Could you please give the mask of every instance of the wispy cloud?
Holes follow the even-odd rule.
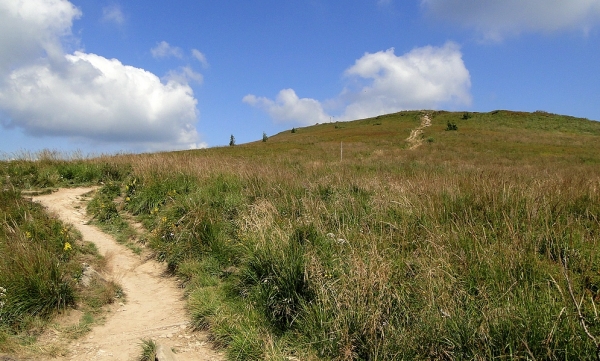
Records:
[[[105,7],[101,10],[103,14],[101,20],[105,22],[110,22],[114,23],[118,25],[123,25],[125,22],[125,17],[119,5],[114,4]]]
[[[193,82],[198,84],[202,84],[203,80],[203,75],[194,71],[191,67],[185,66],[180,68],[177,70],[172,70],[168,72],[165,78],[168,82],[175,82],[181,84],[187,84]]]
[[[175,46],[171,46],[170,44],[165,41],[162,41],[155,46],[155,47],[151,49],[151,53],[154,58],[162,58],[175,57],[181,59],[183,58],[183,52],[180,48]]]
[[[366,53],[344,72],[345,77],[352,83],[340,93],[337,98],[323,102],[310,98],[299,98],[293,89],[283,89],[274,100],[249,94],[243,98],[243,102],[263,110],[276,121],[283,122],[287,121],[302,124],[312,124],[329,121],[331,115],[326,112],[323,104],[341,104],[330,111],[338,111],[336,119],[349,120],[364,118],[409,109],[433,109],[443,106],[469,105],[471,101],[470,88],[470,75],[464,64],[459,46],[450,42],[441,47],[428,46],[415,49],[401,56],[396,56],[393,49],[372,53]]]
[[[475,29],[486,39],[499,41],[508,36],[512,36],[524,32],[552,32],[564,30],[578,30],[586,33],[591,27],[600,23],[600,0],[513,0],[491,1],[453,0],[421,0],[421,4],[427,12],[439,18],[444,19]]]
[[[209,64],[206,57],[203,53],[196,49],[192,49],[191,54],[192,52],[192,55],[197,61],[201,63],[204,68],[206,68],[210,65]]]

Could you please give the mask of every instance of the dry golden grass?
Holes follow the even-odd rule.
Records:
[[[422,129],[423,144],[411,151],[406,140],[427,112],[404,112],[354,122],[325,124],[284,132],[250,144],[182,152],[119,156],[91,160],[95,165],[109,164],[116,169],[130,169],[123,186],[124,209],[137,215],[152,232],[149,241],[159,259],[163,260],[189,284],[190,303],[195,322],[208,328],[234,359],[276,359],[280,358],[352,360],[357,359],[594,359],[594,343],[586,336],[566,290],[563,259],[569,259],[569,274],[577,297],[583,297],[582,312],[592,335],[600,335],[600,322],[596,311],[600,296],[600,123],[550,114],[499,111],[487,113],[428,112],[432,125]],[[456,123],[458,131],[446,131],[447,123]]]

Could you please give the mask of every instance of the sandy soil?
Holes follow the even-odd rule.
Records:
[[[409,144],[409,149],[415,149],[419,147],[422,143],[421,135],[423,134],[423,129],[431,125],[431,120],[427,114],[421,118],[421,122],[420,126],[413,130],[409,136],[406,140]]]
[[[86,224],[88,220],[85,211],[85,205],[80,196],[94,188],[77,188],[75,189],[62,189],[52,194],[34,197],[35,201],[39,202],[58,215],[61,220],[74,225],[83,235],[84,240],[95,243],[100,253],[108,258],[108,265],[105,277],[116,281],[122,286],[126,295],[126,303],[117,304],[113,311],[107,315],[107,320],[103,325],[97,326],[89,333],[77,340],[70,342],[67,356],[55,360],[134,360],[141,355],[140,339],[152,339],[175,350],[177,361],[196,360],[221,360],[225,358],[210,347],[206,333],[192,332],[188,323],[182,289],[178,288],[175,278],[164,276],[165,267],[157,262],[145,259],[115,242],[113,238],[91,225]]]

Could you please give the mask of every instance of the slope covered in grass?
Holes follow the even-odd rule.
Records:
[[[71,185],[76,177],[78,182],[88,182],[102,175],[105,164],[99,166],[81,161],[73,162],[44,159],[36,161],[21,160],[0,163],[0,355],[5,352],[21,354],[33,354],[33,358],[50,357],[42,353],[50,350],[35,348],[33,343],[57,313],[72,307],[78,307],[86,316],[89,324],[104,303],[111,302],[118,288],[113,282],[93,282],[90,287],[83,287],[78,283],[83,274],[83,261],[100,270],[103,263],[93,244],[83,242],[79,233],[69,225],[63,223],[30,198],[22,196],[21,189],[44,188],[50,185]],[[82,324],[82,334],[86,326]]]
[[[231,360],[296,358],[306,360],[487,359],[595,359],[600,326],[597,308],[600,297],[600,122],[544,113],[497,111],[488,113],[427,112],[432,124],[422,128],[422,145],[410,150],[406,138],[421,125],[423,112],[403,112],[353,122],[324,124],[287,131],[250,144],[193,151],[115,157],[101,160],[114,169],[130,169],[113,208],[137,216],[149,230],[147,240],[155,255],[180,276],[188,294],[191,314],[197,327],[210,329],[216,342],[225,347]]]

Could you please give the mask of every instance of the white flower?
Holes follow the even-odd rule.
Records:
[[[0,287],[0,311],[3,308],[6,303],[3,299],[6,297],[6,292],[7,292],[6,288],[2,287]]]

